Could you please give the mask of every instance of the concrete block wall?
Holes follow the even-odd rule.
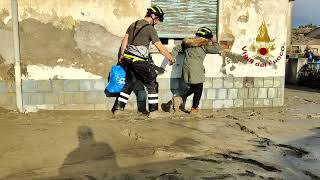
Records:
[[[8,109],[15,110],[16,108],[16,103],[15,86],[14,81],[4,81],[0,80],[0,107],[2,107]]]
[[[57,110],[110,110],[116,98],[105,96],[104,91],[107,79],[90,80],[86,80],[22,80],[23,102],[24,107],[29,111],[36,111],[40,109]],[[200,106],[203,109],[236,108],[271,107],[283,106],[284,86],[284,77],[267,77],[263,78],[257,77],[222,77],[220,78],[206,78]],[[159,108],[164,104],[171,100],[173,96],[178,96],[182,94],[187,87],[180,78],[158,78],[159,88]],[[9,109],[15,109],[15,90],[13,81],[0,81],[0,106]],[[141,83],[138,83],[130,98],[126,109],[138,109],[142,111],[147,109],[147,95]],[[190,108],[192,101],[192,95],[187,100],[186,108]]]

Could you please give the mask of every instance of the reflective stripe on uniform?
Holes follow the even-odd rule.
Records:
[[[144,59],[131,55],[127,54],[124,54],[124,58],[129,59],[133,60],[132,61],[132,62],[141,61],[146,61]]]
[[[121,97],[120,96],[118,100],[124,103],[127,103],[129,101]]]
[[[148,103],[151,104],[158,104],[158,99],[153,99],[155,100],[148,100]]]
[[[153,98],[158,97],[158,94],[148,94],[148,98]]]
[[[130,96],[130,95],[123,92],[121,92],[120,95],[124,97],[129,98]]]

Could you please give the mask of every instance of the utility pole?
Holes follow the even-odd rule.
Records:
[[[18,10],[18,4],[17,0],[11,0],[11,6],[12,20],[13,34],[14,46],[15,70],[15,78],[16,98],[16,102],[17,108],[19,112],[24,112],[23,104],[22,99],[22,85],[21,76],[20,57],[20,49],[19,30]]]

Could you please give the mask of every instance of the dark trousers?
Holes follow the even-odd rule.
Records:
[[[159,110],[158,109],[158,84],[156,81],[157,74],[151,64],[147,61],[143,61],[131,62],[128,60],[126,60],[124,66],[126,70],[126,83],[119,97],[117,97],[113,110],[122,110],[126,107],[125,106],[129,99],[130,95],[132,92],[135,86],[137,80],[140,80],[144,85],[147,89],[148,93],[148,98],[149,110],[150,112]]]
[[[200,100],[202,95],[203,87],[203,83],[198,83],[200,84],[189,84],[189,88],[186,90],[182,96],[182,99],[185,101],[187,98],[189,96],[193,94],[194,94],[193,98],[193,102],[192,107],[194,108],[198,108]]]

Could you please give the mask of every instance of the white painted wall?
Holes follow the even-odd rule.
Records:
[[[146,10],[150,5],[150,0],[138,0],[140,1],[132,0],[86,0],[88,1],[80,0],[19,0],[19,16],[20,20],[30,18],[34,18],[44,23],[51,22],[58,26],[65,26],[66,29],[71,25],[76,25],[78,21],[86,21],[102,25],[110,32],[115,35],[123,36],[126,30],[127,26],[138,18],[144,17]],[[0,1],[0,10],[5,9],[11,12],[11,6],[10,1]],[[11,16],[10,14],[4,21],[7,23]]]

